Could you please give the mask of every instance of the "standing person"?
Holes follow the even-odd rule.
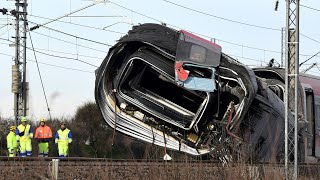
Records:
[[[9,156],[10,157],[15,157],[16,155],[17,145],[16,136],[15,134],[16,128],[15,126],[11,126],[10,129],[10,131],[7,136],[7,145]]]
[[[20,146],[20,156],[22,157],[31,156],[32,154],[32,149],[31,140],[33,137],[33,130],[31,125],[27,124],[27,118],[25,117],[21,117],[21,124],[17,127],[16,132],[16,136],[17,142]]]
[[[36,129],[35,138],[37,139],[38,143],[39,151],[38,156],[48,157],[49,151],[49,142],[52,137],[52,132],[50,127],[45,124],[45,120],[46,119],[42,118],[40,120],[40,126]]]
[[[60,129],[56,132],[55,139],[55,143],[58,144],[58,151],[59,157],[67,157],[68,155],[68,147],[69,145],[72,141],[72,135],[71,131],[67,128],[66,129],[66,124],[63,122],[61,122],[60,125]]]

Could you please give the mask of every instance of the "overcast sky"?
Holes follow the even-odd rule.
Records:
[[[200,34],[217,39],[216,42],[221,45],[224,52],[248,65],[264,66],[271,58],[275,58],[278,62],[281,62],[281,35],[280,29],[285,26],[285,0],[280,0],[278,11],[274,11],[275,0],[244,0],[240,1],[230,0],[197,0],[172,0],[172,2],[209,14],[220,17],[218,18],[198,13],[172,4],[162,0],[113,0],[113,1],[92,6],[62,19],[48,24],[45,26],[77,36],[73,37],[42,27],[31,32],[31,36],[35,47],[40,52],[63,57],[69,57],[69,59],[63,59],[36,53],[39,62],[81,70],[89,72],[83,72],[40,64],[40,68],[49,104],[53,117],[65,117],[74,115],[75,109],[87,101],[94,101],[94,87],[95,77],[94,73],[95,67],[70,59],[70,58],[82,60],[98,67],[108,52],[109,46],[86,41],[80,38],[84,38],[112,45],[131,28],[130,24],[149,23],[159,23],[156,19],[178,30],[183,29]],[[42,24],[51,21],[43,18],[49,18],[53,19],[90,5],[93,1],[85,0],[28,0],[29,27],[33,27],[32,22]],[[11,67],[13,63],[14,48],[8,46],[10,42],[0,39],[0,115],[4,117],[13,117],[13,95],[11,91]],[[320,37],[319,24],[320,12],[301,7],[300,33],[319,41],[318,43],[304,37],[300,37],[300,62],[320,51]],[[33,118],[48,117],[48,114],[35,62],[29,61],[27,65],[27,78],[30,84],[30,112],[29,116]],[[0,15],[0,38],[14,40],[10,38],[16,34],[12,25],[5,26],[5,24],[14,22],[11,16]],[[302,4],[313,8],[320,9],[320,1],[304,0]],[[14,9],[14,1],[0,0],[0,8]],[[315,57],[301,68],[305,69],[315,62],[320,62],[319,57]],[[27,50],[27,59],[31,60],[35,59],[32,51]],[[309,72],[315,75],[320,75],[319,68],[314,68]],[[235,21],[258,26],[269,27],[266,29],[236,23]],[[28,47],[31,47],[30,40],[28,35]],[[221,18],[233,20],[234,22],[222,20]],[[259,48],[254,49],[249,47]]]

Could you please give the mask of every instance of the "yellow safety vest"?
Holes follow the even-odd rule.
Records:
[[[7,148],[10,149],[15,149],[17,147],[16,136],[14,132],[10,131],[8,135],[7,136]]]
[[[30,139],[31,138],[33,138],[33,132],[30,132],[31,126],[28,124],[25,126],[21,124],[17,127],[16,138],[16,139],[22,141],[26,141]]]
[[[67,145],[67,144],[72,142],[72,139],[68,137],[70,130],[66,128],[66,129],[62,131],[60,128],[57,132],[58,136],[58,138],[56,135],[55,141],[56,143],[60,143],[66,145]]]

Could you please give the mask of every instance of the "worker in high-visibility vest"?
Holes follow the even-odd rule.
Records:
[[[35,134],[35,138],[38,142],[39,152],[38,150],[38,155],[39,157],[43,156],[44,157],[48,157],[49,151],[49,142],[52,137],[52,132],[50,127],[45,124],[45,120],[46,119],[42,118],[40,120],[40,125],[36,130]]]
[[[69,149],[69,145],[72,141],[72,135],[71,131],[67,128],[66,129],[66,124],[63,122],[61,122],[60,125],[60,129],[56,132],[55,139],[55,143],[58,144],[58,151],[59,157],[66,157],[70,154],[68,154]]]
[[[17,127],[16,132],[16,136],[17,142],[20,147],[20,156],[22,157],[31,156],[32,154],[32,149],[31,140],[33,137],[33,130],[31,125],[27,124],[27,118],[25,117],[21,117],[21,124]]]
[[[9,156],[10,157],[14,157],[16,155],[17,145],[16,137],[15,132],[16,132],[16,128],[15,126],[11,126],[10,129],[10,131],[7,136],[7,145]]]

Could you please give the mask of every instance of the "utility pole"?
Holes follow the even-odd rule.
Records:
[[[286,91],[285,100],[285,171],[286,179],[298,179],[298,94],[299,72],[299,10],[300,0],[286,0],[286,47],[285,54],[286,62],[285,67],[286,71],[285,82],[285,93]],[[289,116],[293,116],[290,114],[294,114],[294,122],[293,124],[289,122]]]
[[[14,38],[15,40],[15,63],[12,67],[12,91],[14,94],[14,111],[15,121],[17,125],[19,116],[26,116],[28,112],[28,105],[27,101],[28,91],[28,82],[26,82],[26,47],[27,15],[27,0],[15,0],[16,9],[9,12],[16,18],[15,25],[15,30],[16,34]]]

